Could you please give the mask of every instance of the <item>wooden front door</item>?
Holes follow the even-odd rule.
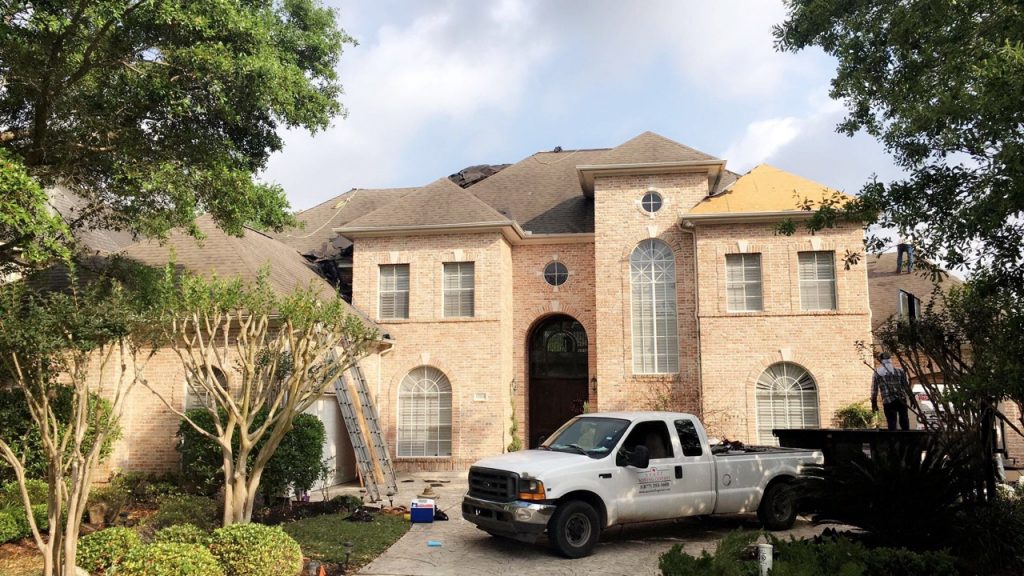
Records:
[[[570,418],[583,412],[584,404],[589,398],[587,361],[588,355],[588,345],[586,333],[581,324],[571,317],[564,315],[556,315],[541,321],[531,334],[529,345],[529,447],[535,447]]]

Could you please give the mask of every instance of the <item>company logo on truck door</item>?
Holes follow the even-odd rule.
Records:
[[[670,491],[670,482],[669,470],[661,470],[652,468],[647,471],[643,472],[638,475],[638,494],[655,494]]]

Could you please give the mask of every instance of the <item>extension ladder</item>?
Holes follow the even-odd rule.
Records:
[[[369,393],[366,381],[358,362],[348,369],[348,378],[344,374],[335,381],[336,397],[354,450],[358,471],[371,502],[378,502],[382,500],[381,489],[385,490],[383,496],[390,498],[397,494],[397,482],[385,440],[380,426],[376,408]]]

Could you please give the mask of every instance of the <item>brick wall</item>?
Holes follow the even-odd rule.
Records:
[[[393,350],[366,362],[368,380],[375,389],[377,405],[397,470],[426,469],[463,469],[476,459],[501,452],[505,444],[509,419],[509,392],[512,375],[511,356],[511,257],[509,245],[498,232],[489,233],[358,239],[355,245],[353,268],[353,304],[371,315],[398,342]],[[432,366],[445,374],[452,386],[452,457],[402,458],[395,453],[396,445],[399,385],[408,372],[420,366]],[[459,261],[475,262],[475,315],[471,318],[447,318],[443,316],[442,263]],[[409,320],[382,320],[377,317],[379,265],[408,263],[410,276]]]
[[[868,304],[866,266],[863,260],[846,271],[841,256],[847,250],[862,250],[862,229],[855,225],[821,231],[814,235],[799,232],[793,236],[776,235],[771,224],[722,225],[699,226],[697,231],[700,277],[701,348],[703,375],[704,418],[714,433],[750,442],[756,440],[755,382],[765,368],[776,362],[792,362],[808,370],[817,384],[820,422],[822,426],[832,426],[834,413],[841,406],[868,398],[872,373],[855,347],[856,341],[870,341],[870,310]],[[811,250],[835,251],[837,310],[818,312],[801,311],[797,252]],[[726,309],[725,260],[726,253],[761,253],[764,311],[736,313]]]

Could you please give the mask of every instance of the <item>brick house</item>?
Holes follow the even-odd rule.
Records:
[[[283,291],[312,282],[335,287],[385,336],[380,350],[362,361],[397,470],[459,470],[479,458],[504,451],[512,440],[513,426],[525,446],[534,446],[568,418],[585,410],[674,409],[700,414],[714,435],[755,443],[773,442],[772,427],[831,426],[837,408],[867,397],[871,379],[853,343],[870,339],[871,323],[866,262],[845,268],[842,254],[863,249],[863,227],[849,224],[811,234],[800,224],[809,214],[796,206],[801,198],[819,200],[835,192],[822,185],[764,164],[742,175],[727,170],[725,161],[648,132],[610,149],[542,151],[508,166],[478,167],[419,188],[350,191],[297,215],[305,227],[270,236],[248,229],[241,238],[227,236],[204,217],[199,222],[205,241],[174,232],[164,243],[145,241],[121,250],[127,257],[160,266],[174,253],[177,265],[198,273],[251,278],[261,266],[270,265],[273,285]],[[177,417],[146,389],[135,389],[125,417],[125,437],[115,451],[111,466],[151,471],[175,470]],[[332,397],[326,395],[314,410],[326,422],[330,439],[324,455],[336,457],[336,482],[353,477],[352,453]],[[149,367],[149,378],[180,406],[189,405],[183,373],[170,351],[163,351]],[[777,234],[779,222],[796,221],[796,234]]]
[[[539,152],[482,179],[444,178],[418,189],[353,190],[300,214],[306,228],[275,236],[324,268],[351,293],[352,304],[378,323],[394,344],[361,363],[376,397],[396,469],[462,469],[477,458],[501,452],[510,443],[513,420],[524,443],[533,446],[569,417],[582,411],[669,407],[701,414],[714,434],[751,442],[772,442],[771,427],[830,426],[836,408],[866,397],[871,380],[853,344],[871,337],[866,264],[844,267],[840,255],[863,249],[863,228],[849,224],[810,235],[799,224],[809,214],[797,208],[799,198],[818,200],[833,193],[824,186],[764,164],[741,176],[728,171],[724,161],[647,131],[614,149]],[[788,218],[797,222],[796,234],[777,235],[776,226]]]

